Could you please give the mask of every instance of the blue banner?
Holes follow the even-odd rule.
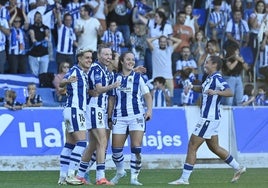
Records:
[[[244,107],[240,108],[233,108],[234,124],[235,126],[236,136],[238,151],[242,153],[267,153],[268,151],[268,141],[267,137],[268,131],[268,119],[267,108],[257,108],[247,107]]]
[[[64,126],[62,112],[62,108],[49,109],[45,108],[29,109],[25,109],[17,111],[11,111],[1,107],[0,112],[0,156],[31,156],[54,155],[59,155],[64,144],[64,134],[63,136]],[[187,150],[188,138],[187,128],[184,109],[170,108],[168,109],[154,109],[153,114],[153,118],[146,124],[146,132],[143,141],[143,145],[142,154],[185,154]],[[126,144],[125,153],[129,153],[130,151],[128,142]],[[110,154],[110,146],[108,152]]]

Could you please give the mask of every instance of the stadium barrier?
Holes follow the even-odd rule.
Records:
[[[27,108],[17,111],[12,111],[5,108],[0,108],[0,170],[57,170],[59,167],[59,155],[64,144],[64,124],[62,114],[62,108],[50,108],[43,107],[39,108]],[[187,106],[185,107],[157,108],[153,109],[153,118],[146,124],[146,132],[143,141],[143,146],[142,150],[143,156],[143,168],[180,168],[183,164],[187,149],[188,140],[192,132],[199,117],[199,108],[195,106]],[[220,145],[229,150],[236,157],[248,166],[257,167],[268,167],[268,140],[266,139],[268,130],[268,108],[236,107],[237,108],[221,107],[222,120],[219,130],[219,139]],[[209,167],[208,163],[213,164],[213,167],[226,167],[227,165],[218,162],[216,156],[208,150],[205,144],[203,144],[197,154],[199,167]],[[110,156],[111,152],[108,146],[107,167],[115,167]],[[124,150],[127,162],[130,152],[129,145],[127,141]]]

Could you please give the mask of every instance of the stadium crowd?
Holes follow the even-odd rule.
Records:
[[[224,105],[265,105],[268,81],[268,0],[258,0],[203,0],[199,1],[189,0],[159,0],[155,1],[149,0],[23,0],[0,0],[0,74],[32,74],[38,77],[47,73],[62,74],[60,63],[68,63],[70,67],[77,62],[75,54],[77,49],[86,48],[93,50],[93,61],[97,60],[97,46],[104,43],[109,45],[112,50],[114,59],[123,52],[132,51],[135,55],[136,66],[142,66],[146,68],[145,76],[149,79],[148,84],[155,102],[153,106],[192,105],[198,103],[198,95],[188,87],[190,84],[199,85],[205,77],[203,64],[210,55],[219,55],[224,61],[222,72],[224,77],[236,95],[223,101]],[[244,89],[246,84],[253,85],[255,90],[250,98]],[[165,87],[157,90],[154,80],[158,80],[164,78]],[[55,91],[60,99],[65,97]],[[179,90],[179,96],[174,94]],[[252,102],[246,103],[249,98]],[[52,80],[49,79],[53,88]],[[169,100],[164,102],[160,100]]]

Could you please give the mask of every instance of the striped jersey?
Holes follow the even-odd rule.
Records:
[[[101,86],[105,87],[109,85],[112,81],[113,75],[107,68],[108,67],[103,66],[98,62],[94,62],[96,63],[93,63],[88,74],[89,85],[89,89],[91,90],[95,89],[97,84],[101,84]],[[100,94],[96,97],[89,96],[88,103],[88,104],[92,106],[96,106],[102,108],[106,110],[108,106],[108,92],[106,93],[102,93]]]
[[[6,42],[6,36],[1,30],[0,33],[0,51],[1,51],[5,50]],[[9,25],[6,19],[0,17],[0,25],[5,28],[8,29],[9,29]]]
[[[164,90],[158,89],[157,89],[153,91],[153,107],[165,107],[167,106],[164,92],[162,91]],[[165,91],[168,95],[169,97],[170,95],[170,93],[168,89],[165,89]]]
[[[217,12],[213,11],[214,12],[211,12],[209,17],[209,21],[216,25],[215,27],[218,29],[224,29],[226,22],[224,13],[220,11],[221,12]]]
[[[120,73],[115,74],[114,79],[114,81],[121,81],[121,86],[115,89],[113,94],[115,95],[116,99],[114,113],[114,117],[122,117],[131,116],[139,114],[144,114],[144,108],[142,98],[143,95],[150,92],[145,80],[144,79],[141,74],[132,71],[130,75],[128,76],[124,76]]]
[[[72,15],[73,19],[73,23],[75,23],[76,20],[80,18],[80,12],[79,12],[81,7],[85,4],[83,3],[79,3],[71,2],[67,4],[66,7],[66,12],[70,13]]]
[[[204,118],[212,120],[216,120],[220,119],[220,102],[222,97],[218,95],[210,95],[206,94],[206,91],[209,89],[222,91],[228,88],[229,88],[229,86],[222,76],[219,72],[217,72],[210,75],[209,75],[203,83],[202,86],[202,100],[201,113],[201,117]]]
[[[6,20],[9,21],[10,19],[10,14],[8,9],[4,6],[3,5],[0,9],[0,20],[1,18]]]
[[[74,65],[64,77],[65,79],[69,79],[72,75],[73,76],[77,77],[77,81],[73,83],[67,85],[67,98],[66,107],[69,107],[78,108],[84,111],[86,111],[86,106],[87,92],[88,88],[87,75],[78,65]]]
[[[104,33],[101,39],[104,43],[109,43],[107,44],[111,43],[112,44],[111,47],[112,50],[117,52],[117,53],[121,54],[121,49],[120,45],[125,42],[124,41],[124,40],[122,32],[118,31],[118,30],[114,32],[113,32],[109,29],[107,29]]]
[[[72,27],[68,27],[63,24],[58,29],[58,39],[57,48],[57,52],[63,54],[73,54],[73,44],[76,39],[76,36]]]
[[[13,27],[11,29],[11,34],[9,36],[9,41],[8,39],[9,43],[9,54],[16,55],[23,54],[25,49],[25,47],[24,32],[21,28],[17,28]],[[22,46],[23,48],[20,47]]]

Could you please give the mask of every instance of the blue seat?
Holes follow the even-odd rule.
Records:
[[[54,100],[53,91],[53,89],[51,88],[37,88],[37,94],[39,94],[40,95],[43,102],[43,106],[46,107],[56,107],[60,106],[60,104]]]
[[[207,14],[206,9],[202,8],[198,9],[193,9],[192,14],[196,16],[200,15],[197,21],[199,26],[204,27],[206,23],[207,19]]]
[[[253,64],[254,64],[254,59],[253,52],[251,47],[241,47],[240,49],[240,53],[246,63],[250,65]]]
[[[26,102],[26,88],[22,87],[18,88],[11,88],[12,91],[13,89],[16,93],[17,97],[16,96],[16,101],[23,104]]]

